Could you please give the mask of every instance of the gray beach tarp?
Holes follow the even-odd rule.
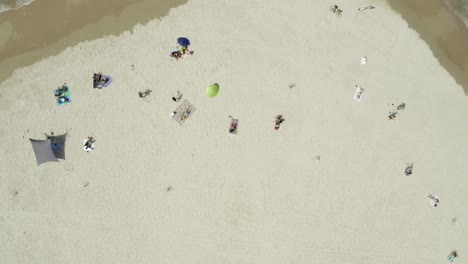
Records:
[[[33,147],[38,165],[42,164],[43,163],[52,161],[57,162],[58,162],[58,160],[55,156],[52,150],[51,140],[50,139],[44,140],[40,140],[30,139],[31,142]]]

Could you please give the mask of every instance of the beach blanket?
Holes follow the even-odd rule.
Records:
[[[96,73],[93,82],[93,88],[101,88],[106,87],[112,83],[112,77],[108,75],[100,75],[100,77],[99,81],[97,81],[95,80],[96,76]]]
[[[65,85],[60,88],[54,90],[54,93],[57,104],[58,105],[66,104],[71,102],[69,90],[69,88]]]
[[[353,100],[359,102],[361,101],[364,90],[364,89],[356,85],[356,90],[354,95]]]
[[[172,116],[174,120],[176,120],[181,126],[185,121],[185,120],[191,116],[195,110],[195,108],[188,100],[184,100],[181,104],[173,113],[174,113]]]

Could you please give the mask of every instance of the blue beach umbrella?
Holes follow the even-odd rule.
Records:
[[[186,38],[184,37],[180,37],[177,39],[177,43],[180,45],[185,47],[186,46],[190,45],[190,41]]]

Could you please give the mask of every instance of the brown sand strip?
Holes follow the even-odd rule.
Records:
[[[138,23],[145,23],[154,18],[166,15],[170,8],[183,4],[188,0],[101,0],[97,1],[91,0],[72,1],[54,0],[38,0],[27,6],[0,14],[0,82],[9,77],[16,68],[29,65],[42,58],[57,54],[67,47],[84,40],[96,39],[104,35],[117,34],[126,30],[130,30]]]
[[[421,39],[427,43],[435,56],[443,67],[452,75],[458,84],[462,86],[466,95],[468,95],[468,30],[463,22],[454,14],[450,10],[442,0],[392,0],[387,2],[393,9],[402,15],[409,25],[412,28],[420,34]]]

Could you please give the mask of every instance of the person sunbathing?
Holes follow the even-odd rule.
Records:
[[[412,174],[413,167],[413,163],[412,163],[406,167],[405,171],[405,175],[408,176]]]
[[[92,146],[95,141],[96,140],[92,137],[88,137],[88,140],[85,142],[84,147],[87,149],[93,149],[93,147]]]
[[[234,119],[232,119],[229,131],[231,133],[235,132],[235,131],[237,127],[237,121]]]
[[[279,126],[284,120],[282,116],[283,115],[278,115],[276,116],[275,125],[278,125]]]
[[[178,59],[182,57],[182,56],[181,52],[178,50],[174,51],[173,50],[170,54],[170,57],[175,58],[176,60],[180,60]]]
[[[100,71],[99,73],[95,73],[93,77],[93,88],[101,88],[106,87],[110,84],[112,80],[111,76],[105,75],[103,75]]]
[[[438,197],[435,196],[437,195],[430,194],[429,193],[428,198],[432,200],[431,204],[436,207],[438,206],[439,201],[440,201]]]
[[[190,114],[191,113],[191,109],[186,109],[188,110],[184,111],[181,117],[181,120],[185,120]]]
[[[393,112],[389,114],[388,118],[391,120],[396,118],[397,112]]]
[[[183,95],[179,92],[181,91],[177,91],[177,95],[178,93],[177,97],[173,96],[172,99],[175,103],[176,102],[180,101],[180,100],[182,97]]]

